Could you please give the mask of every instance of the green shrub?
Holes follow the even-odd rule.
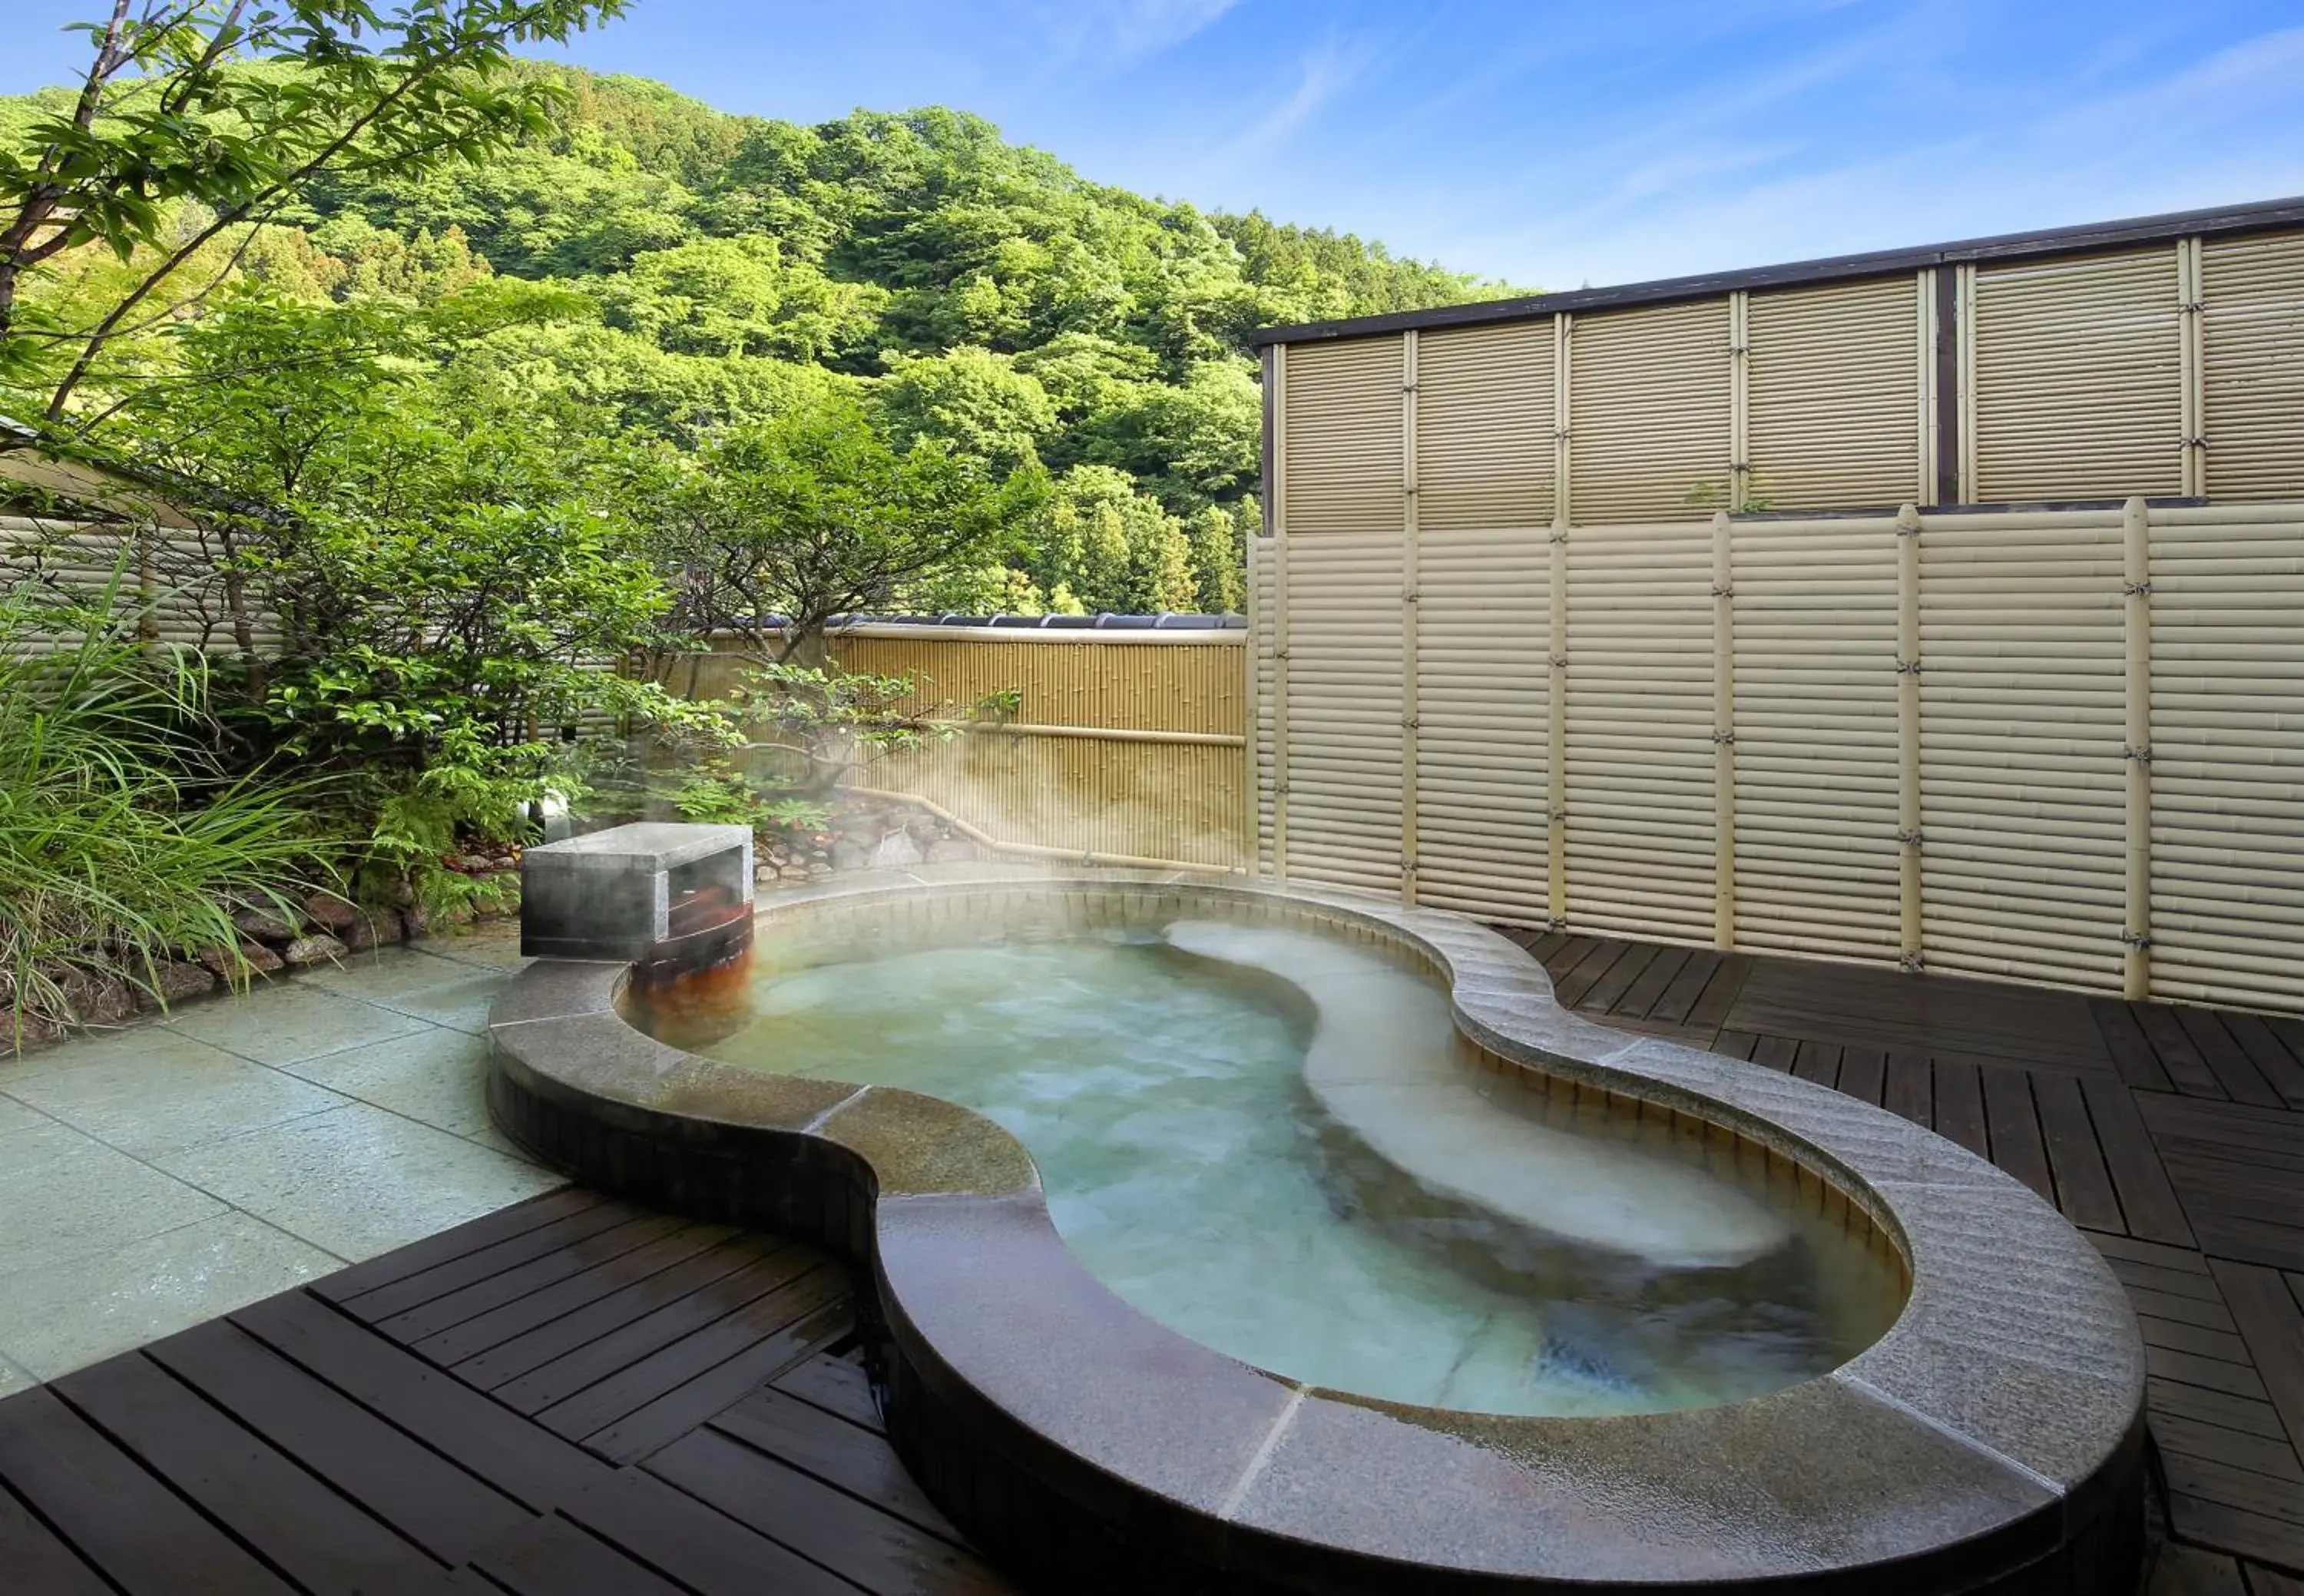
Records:
[[[74,979],[113,970],[157,999],[159,962],[238,946],[231,904],[285,905],[284,893],[307,887],[323,872],[308,812],[310,787],[259,772],[233,776],[216,750],[208,664],[199,655],[147,643],[115,581],[107,591],[76,603],[29,582],[0,590],[0,1006],[7,1010],[10,1045],[20,1045],[27,1023],[72,1021]],[[245,977],[235,952],[226,971]]]

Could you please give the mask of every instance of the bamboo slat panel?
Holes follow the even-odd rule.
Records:
[[[2203,242],[2205,378],[2207,492],[2215,500],[2265,500],[2304,497],[2304,232],[2207,240]]]
[[[1748,456],[1753,473],[1752,497],[1769,509],[1889,506],[1933,495],[1920,485],[1919,301],[1914,280],[1905,276],[1752,295],[1748,313]]]
[[[2158,249],[1987,267],[1975,273],[1973,403],[1974,499],[1986,503],[2173,495],[2182,491],[2181,318],[2176,251]]]
[[[862,779],[876,787],[925,796],[1003,843],[1232,868],[1241,863],[1246,798],[1241,750],[1202,744],[1174,745],[977,734],[897,753],[870,766]],[[1237,649],[1209,649],[1237,669],[1241,660]]]
[[[28,576],[87,598],[99,596],[118,572],[123,602],[145,607],[145,633],[157,641],[207,650],[229,650],[238,647],[233,587],[218,567],[225,553],[214,535],[186,527],[149,528],[110,523],[0,517],[0,586]],[[259,651],[276,651],[282,641],[277,616],[250,607],[245,616],[250,644]]]
[[[1241,734],[1246,717],[1246,685],[1237,634],[1222,634],[1227,641],[1202,643],[954,641],[881,634],[841,636],[833,644],[836,658],[849,671],[895,675],[912,674],[922,686],[915,700],[923,707],[970,704],[997,692],[1020,692],[1022,697],[1014,719],[1028,724]]]
[[[1734,634],[1735,940],[1741,947],[1890,961],[1898,954],[1899,913],[1897,639],[1897,539],[1893,517],[1808,522],[1771,522],[1737,525],[1732,538]]]
[[[2124,890],[2124,639],[2121,522],[2117,510],[2034,516],[2019,527],[1977,525],[1993,517],[1927,516],[1920,544],[1922,870],[1929,966],[2117,991],[2122,977]]]
[[[2298,616],[2304,615],[2304,506],[2288,505],[2282,520],[2243,519],[2216,509],[2155,512],[2152,531],[2152,972],[2156,995],[2208,1002],[2294,1009],[2304,1006],[2304,648],[2299,645]]]
[[[1281,486],[1286,536],[1297,538],[1398,531],[1402,522],[1404,345],[1396,336],[1301,346],[1289,351],[1281,424],[1286,466]]]
[[[1418,343],[1418,454],[1419,525],[1423,531],[1549,528],[1554,516],[1555,490],[1555,337],[1551,319],[1528,323],[1422,333]]]
[[[1276,681],[1276,542],[1270,537],[1249,539],[1248,572],[1250,667],[1254,674],[1250,753],[1253,760],[1256,794],[1256,868],[1260,874],[1270,874],[1274,862],[1275,702]]]
[[[1690,500],[1707,487],[1724,494],[1731,472],[1731,383],[1728,302],[1722,299],[1673,306],[1576,317],[1571,324],[1569,413],[1571,518],[1580,525],[1708,517],[1712,507]]]
[[[1715,865],[1711,531],[1707,524],[1577,527],[1569,539],[1566,811],[1570,924],[1577,930],[1709,943],[1713,933]]]
[[[1501,919],[1532,921],[1546,917],[1549,846],[1547,670],[1551,648],[1548,533],[1518,530],[1435,531],[1420,531],[1418,632],[1418,894],[1422,902]]]
[[[1397,530],[1385,534],[1287,535],[1288,646],[1285,677],[1287,735],[1285,869],[1289,877],[1377,890],[1396,890],[1401,877],[1402,770],[1402,751],[1401,537]]]

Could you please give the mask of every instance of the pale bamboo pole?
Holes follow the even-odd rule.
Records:
[[[1921,519],[1915,504],[1902,505],[1895,522],[1898,554],[1898,632],[1896,668],[1898,676],[1900,949],[1902,964],[1909,970],[1920,970],[1925,964],[1922,853],[1920,641],[1919,607]]]
[[[2181,492],[2189,497],[2202,497],[2208,492],[2205,407],[2205,288],[2201,239],[2191,237],[2177,241],[2176,256],[2181,325]]]
[[[1980,454],[1977,412],[1977,313],[1978,274],[1973,262],[1957,267],[1956,316],[1957,350],[1958,479],[1961,502],[1974,503],[1979,500],[1978,461]]]
[[[1728,510],[1740,513],[1745,509],[1752,497],[1753,467],[1749,455],[1749,294],[1739,290],[1729,296],[1730,464]]]
[[[2152,763],[2150,570],[2150,522],[2144,498],[2131,496],[2123,505],[2123,574],[2125,647],[2125,908],[2123,933],[2123,993],[2130,1000],[2150,996]]]
[[[1287,466],[1287,344],[1274,345],[1274,412],[1273,471],[1275,487],[1271,532],[1274,652],[1273,754],[1273,879],[1283,884],[1287,879],[1288,721],[1289,667],[1287,502],[1289,497]]]
[[[1412,907],[1417,903],[1419,697],[1418,685],[1419,594],[1418,332],[1409,328],[1402,337],[1402,539],[1401,560],[1402,760],[1400,887],[1402,902]]]
[[[1569,916],[1567,860],[1567,683],[1569,626],[1568,545],[1572,491],[1572,315],[1563,312],[1554,317],[1554,506],[1550,537],[1547,700],[1547,813],[1548,828],[1547,914],[1554,929],[1564,929]]]
[[[1915,504],[1933,503],[1937,497],[1937,481],[1942,448],[1937,375],[1937,268],[1923,268],[1917,273],[1917,365],[1919,480],[1916,485]]]
[[[1733,599],[1731,518],[1725,512],[1716,512],[1713,518],[1714,680],[1715,807],[1715,946],[1724,951],[1735,946],[1736,800],[1735,777]]]

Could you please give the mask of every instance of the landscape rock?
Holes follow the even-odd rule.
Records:
[[[314,892],[302,901],[303,914],[308,923],[341,934],[357,925],[363,918],[360,908],[342,898],[324,892]]]
[[[919,846],[907,831],[896,831],[882,838],[872,853],[870,862],[874,869],[900,868],[923,862],[923,855]]]
[[[872,856],[872,845],[843,838],[833,845],[831,865],[834,870],[851,870],[866,868],[870,862]]]
[[[406,938],[411,940],[428,935],[430,914],[420,904],[412,904],[402,908],[399,913]]]
[[[259,942],[245,941],[239,945],[237,952],[249,973],[263,975],[277,973],[285,966],[279,953]],[[213,950],[213,962],[209,954],[203,954],[202,960],[215,974],[228,979],[237,972],[230,955],[224,950]]]
[[[258,908],[242,908],[232,916],[233,924],[243,936],[262,942],[286,942],[297,937],[297,928],[284,915],[271,909]]]
[[[954,837],[946,837],[930,845],[927,851],[926,861],[931,863],[972,862],[978,859],[979,852],[976,845],[964,839]]]
[[[290,968],[303,968],[338,959],[349,951],[345,944],[334,936],[318,934],[297,938],[282,950],[281,956]]]
[[[207,995],[215,989],[218,983],[218,976],[199,964],[175,960],[159,963],[154,972],[153,983],[165,1005],[172,1005]]]
[[[133,1014],[137,1008],[137,991],[122,973],[105,968],[75,967],[61,973],[58,982],[75,1022],[83,1025],[106,1025],[118,1023]]]
[[[339,937],[349,951],[358,952],[400,942],[405,934],[400,917],[393,911],[386,910],[356,915],[352,922],[340,930]]]

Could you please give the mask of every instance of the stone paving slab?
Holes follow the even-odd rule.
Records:
[[[561,1179],[523,1157],[489,1125],[484,1099],[486,1013],[498,989],[520,965],[516,927],[506,925],[350,956],[335,969],[180,1008],[174,1014],[0,1061],[0,1396],[64,1373],[557,1186]]]

